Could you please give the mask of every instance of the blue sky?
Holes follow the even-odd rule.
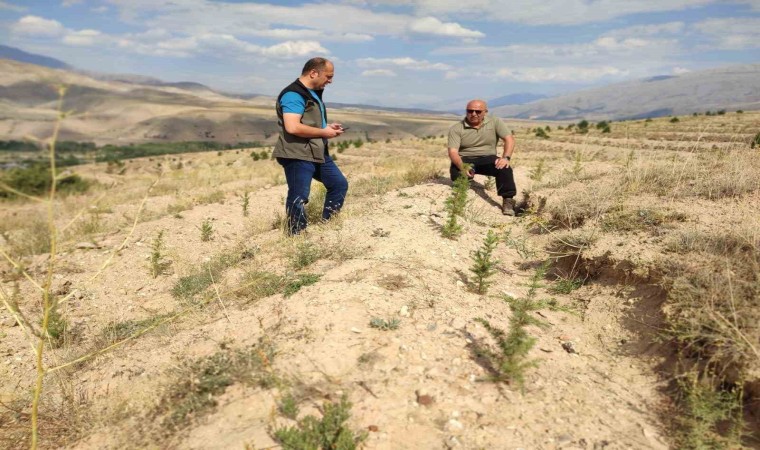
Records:
[[[306,58],[325,55],[336,63],[336,76],[326,95],[329,101],[397,106],[435,106],[473,97],[490,98],[525,92],[553,95],[588,87],[658,75],[669,75],[735,64],[760,62],[760,0],[378,0],[286,1],[272,2],[231,0],[0,0],[0,43],[57,58],[84,70],[149,75],[169,81],[197,81],[222,90],[273,95],[298,75]]]

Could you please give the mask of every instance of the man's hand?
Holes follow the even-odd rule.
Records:
[[[326,128],[322,129],[323,131],[323,137],[328,138],[333,138],[343,134],[344,131],[340,123],[331,123],[333,124],[328,124]]]
[[[475,170],[472,168],[470,168],[466,173],[468,177],[468,178],[473,179],[475,175]]]
[[[510,160],[502,157],[496,159],[495,163],[495,167],[498,169],[503,169],[510,166]]]

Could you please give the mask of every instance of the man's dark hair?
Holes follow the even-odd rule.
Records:
[[[320,72],[324,70],[330,61],[325,58],[319,57],[315,57],[308,60],[304,66],[302,71],[302,75],[306,75],[313,70]]]

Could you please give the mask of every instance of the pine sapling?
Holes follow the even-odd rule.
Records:
[[[475,274],[477,284],[476,291],[480,294],[486,294],[489,286],[493,283],[487,280],[496,272],[495,268],[499,261],[493,259],[493,252],[498,244],[499,239],[493,231],[489,230],[484,240],[483,245],[480,249],[472,253],[471,257],[473,261],[473,265],[469,270]]]
[[[206,218],[203,221],[199,229],[201,232],[201,241],[205,242],[212,240],[213,230],[213,226],[210,219]]]
[[[249,213],[249,208],[250,196],[248,191],[246,191],[243,196],[242,199],[242,211],[243,217],[248,217]]]
[[[449,215],[446,223],[443,228],[442,233],[444,237],[453,238],[459,235],[462,231],[462,227],[458,222],[458,218],[463,216],[467,200],[467,193],[469,189],[470,178],[466,175],[471,168],[470,164],[464,164],[463,170],[457,178],[454,183],[452,191],[450,195],[445,202],[445,209]]]
[[[166,264],[164,260],[164,253],[163,255],[164,244],[163,240],[164,230],[160,230],[154,239],[152,245],[152,249],[150,257],[150,265],[151,275],[155,278],[162,274]]]

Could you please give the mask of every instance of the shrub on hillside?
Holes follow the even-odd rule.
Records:
[[[51,173],[49,168],[43,165],[34,165],[29,167],[12,169],[1,175],[0,176],[0,181],[15,190],[28,195],[36,196],[43,195],[48,192],[51,186]],[[81,193],[88,190],[90,183],[76,174],[71,174],[63,176],[60,173],[56,184],[57,192],[63,194]],[[16,197],[16,194],[0,188],[0,198],[11,198]]]

